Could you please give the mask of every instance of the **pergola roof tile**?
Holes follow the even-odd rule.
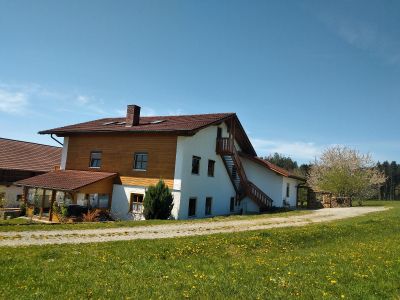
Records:
[[[58,170],[55,171],[21,180],[14,183],[15,185],[22,186],[32,187],[65,191],[72,191],[77,190],[83,187],[94,183],[104,179],[117,176],[117,173],[101,172],[89,171],[67,170]]]

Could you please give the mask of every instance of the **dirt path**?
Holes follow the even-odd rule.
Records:
[[[38,231],[12,232],[0,232],[0,246],[17,246],[78,243],[87,243],[142,239],[152,239],[203,235],[219,233],[237,232],[294,226],[302,226],[313,223],[325,222],[358,216],[373,212],[384,211],[385,207],[355,207],[351,208],[340,208],[324,209],[313,211],[309,214],[304,215],[272,218],[270,217],[245,220],[215,221],[209,221],[180,224],[144,226],[100,229],[76,230]]]

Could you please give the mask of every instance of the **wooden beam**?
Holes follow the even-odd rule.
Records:
[[[110,193],[109,196],[109,200],[108,207],[109,205],[108,209],[111,210],[112,202],[112,193]]]
[[[53,207],[55,200],[57,191],[56,190],[52,190],[52,194],[50,203],[49,216],[49,221],[52,221],[53,217]]]
[[[27,216],[28,212],[28,194],[29,188],[25,186],[23,188],[23,199],[22,199],[25,206],[25,216]]]
[[[43,189],[43,191],[41,203],[40,212],[39,214],[40,218],[41,218],[43,214],[44,206],[45,199],[46,189]]]

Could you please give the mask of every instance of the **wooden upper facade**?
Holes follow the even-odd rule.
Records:
[[[118,173],[122,184],[136,186],[146,186],[157,183],[159,179],[163,179],[168,186],[172,189],[174,178],[177,136],[173,135],[141,134],[83,134],[69,136],[66,164],[66,170],[86,170]],[[145,170],[141,170],[135,169],[135,154],[147,154],[147,165]],[[91,153],[100,153],[101,161],[99,167],[90,167]]]

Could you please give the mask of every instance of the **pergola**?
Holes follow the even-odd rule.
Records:
[[[69,195],[69,197],[72,201],[72,204],[77,204],[78,198],[83,195],[94,194],[103,194],[108,195],[108,202],[107,209],[111,208],[113,184],[115,178],[118,174],[114,173],[90,171],[68,170],[57,170],[45,174],[33,177],[16,182],[15,185],[22,186],[24,190],[23,196],[23,200],[27,208],[27,216],[33,216],[34,214],[35,205],[28,202],[28,194],[30,189],[35,189],[35,195],[37,195],[37,191],[41,189],[40,199],[40,203],[38,215],[39,219],[43,219],[46,199],[46,194],[51,190],[51,194],[49,206],[48,220],[53,221],[53,205],[56,200],[57,193],[62,192],[64,196]]]

